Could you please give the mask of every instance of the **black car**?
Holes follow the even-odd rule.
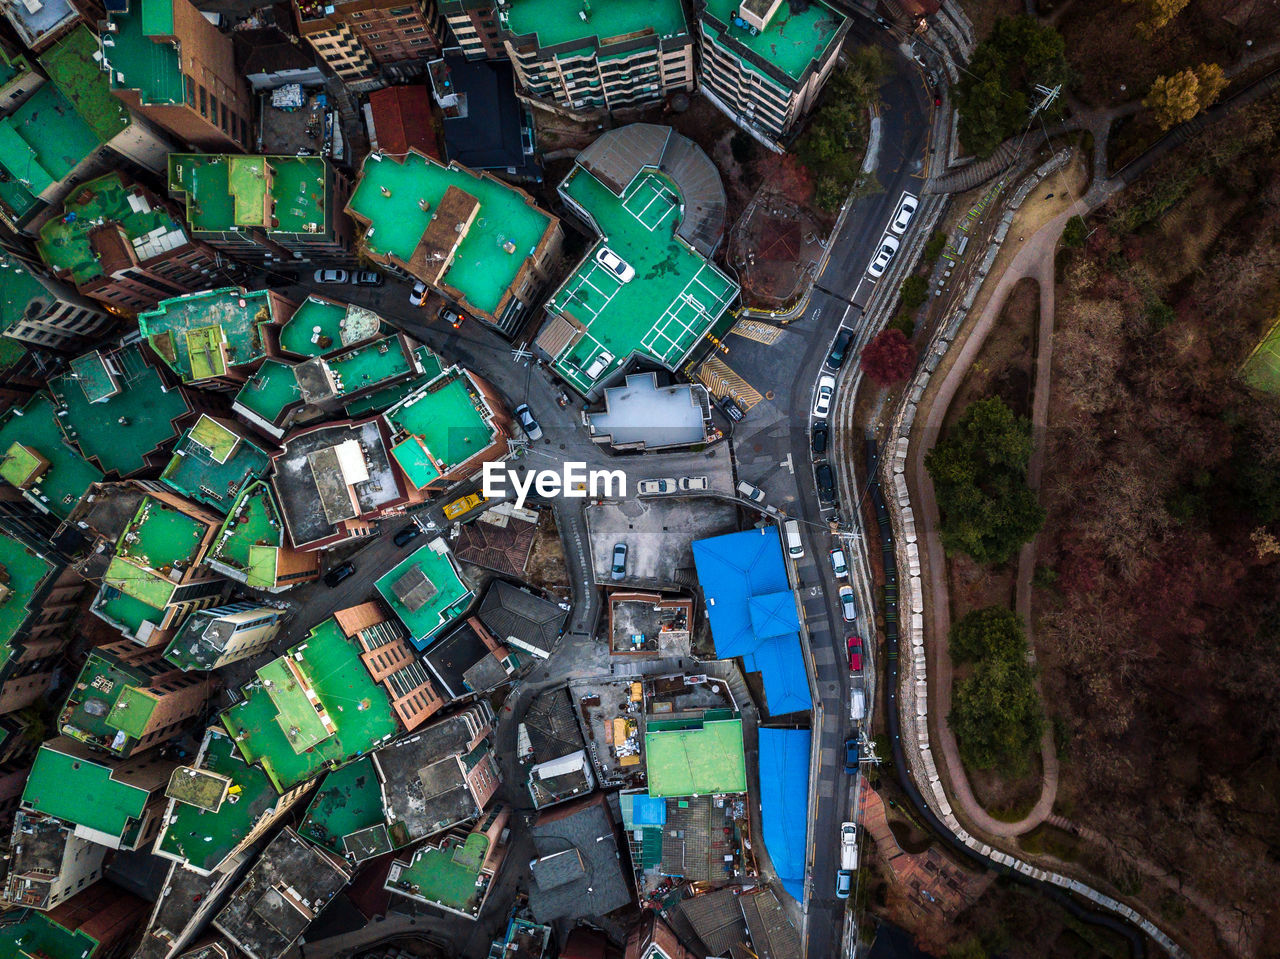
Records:
[[[466,319],[465,315],[447,306],[443,306],[437,314],[443,320],[451,324],[455,329],[459,328],[464,319]]]
[[[846,358],[847,351],[853,335],[853,331],[846,327],[842,327],[837,334],[826,361],[827,368],[837,371],[841,368]]]
[[[833,504],[836,499],[836,492],[833,471],[829,464],[824,463],[818,465],[815,471],[815,475],[819,500],[824,504]]]
[[[418,537],[420,533],[419,526],[412,524],[398,531],[393,538],[393,543],[400,548]]]
[[[823,421],[818,421],[813,424],[811,436],[811,450],[814,455],[821,455],[825,453],[828,447],[829,431],[829,426],[827,422]]]
[[[356,569],[355,564],[349,561],[327,572],[324,577],[324,581],[327,586],[331,588],[335,587],[355,573]]]
[[[726,396],[721,399],[721,405],[725,413],[732,421],[737,422],[742,420],[744,415],[743,411],[732,398]]]

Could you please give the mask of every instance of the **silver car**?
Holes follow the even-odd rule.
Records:
[[[868,275],[877,279],[883,275],[889,263],[895,254],[899,246],[899,241],[895,236],[885,235],[882,239],[880,247],[867,270]]]
[[[616,543],[613,549],[613,557],[611,571],[611,579],[614,581],[620,581],[625,577],[628,548],[626,543]]]
[[[835,377],[829,374],[824,374],[819,378],[815,395],[813,414],[816,419],[826,419],[829,414],[836,386]]]

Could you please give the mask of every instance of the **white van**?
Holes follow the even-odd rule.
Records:
[[[594,380],[602,374],[607,368],[614,358],[612,354],[607,351],[602,351],[585,370],[585,374],[588,379]]]
[[[784,530],[788,554],[794,561],[803,558],[805,554],[804,548],[800,536],[800,530],[798,521],[794,519],[785,521]]]

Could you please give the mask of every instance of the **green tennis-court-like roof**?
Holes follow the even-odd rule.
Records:
[[[570,340],[553,360],[556,371],[583,394],[615,371],[635,352],[674,369],[725,312],[739,293],[736,284],[674,234],[680,219],[683,200],[672,180],[648,170],[637,176],[619,198],[583,167],[577,165],[559,188],[562,195],[588,213],[611,249],[636,271],[630,282],[622,283],[595,260],[605,240],[598,242],[547,303],[547,313],[586,327],[581,336]]]
[[[22,797],[22,806],[123,840],[141,817],[149,797],[148,791],[112,778],[111,769],[93,760],[83,759],[62,752],[45,743],[38,752]]]
[[[63,735],[90,743],[122,757],[127,757],[143,734],[156,705],[155,696],[137,691],[137,687],[146,685],[146,676],[137,669],[111,661],[95,652],[91,652],[59,716],[59,730]],[[122,739],[117,735],[122,732],[126,735]]]
[[[439,357],[423,345],[415,351],[417,362],[425,371],[422,375],[378,390],[347,404],[344,408],[348,418],[356,419],[372,413],[385,411],[401,402],[438,377],[443,369]]]
[[[260,588],[269,588],[275,585],[274,550],[283,544],[283,529],[279,513],[268,483],[259,481],[247,487],[232,505],[224,525],[220,528],[209,556],[210,561],[223,563],[245,573],[249,578],[248,584]],[[255,580],[255,551],[261,552],[267,549],[272,549],[270,569],[256,570],[264,578],[260,581]]]
[[[819,60],[836,37],[846,18],[816,0],[805,5],[802,11],[794,12],[787,0],[783,0],[763,31],[753,34],[747,28],[734,25],[731,15],[741,6],[738,0],[707,0],[707,12],[728,26],[724,35],[748,48],[759,58],[774,65],[793,80],[799,81],[813,62]],[[758,72],[758,68],[747,62],[748,67]]]
[[[249,379],[236,396],[235,404],[243,407],[269,423],[277,425],[281,422],[288,407],[301,400],[301,391],[291,364],[268,358]]]
[[[328,230],[326,195],[330,187],[328,162],[321,157],[212,155],[183,153],[169,155],[168,176],[170,191],[185,194],[188,223],[198,232],[236,233],[243,229],[260,229],[270,233],[323,234]]]
[[[158,569],[180,563],[195,562],[208,528],[206,524],[152,496],[146,496],[117,544],[116,555]]]
[[[518,37],[536,33],[540,46],[546,47],[597,40],[602,43],[612,40],[630,39],[648,33],[666,37],[684,35],[688,29],[682,5],[678,0],[650,0],[646,2],[607,0],[590,3],[585,0],[511,0],[505,7],[509,15],[508,29]]]
[[[417,850],[407,866],[400,872],[400,881],[419,887],[411,894],[465,913],[473,913],[483,897],[485,887],[477,883],[490,843],[488,837],[481,833],[470,833],[462,843],[451,837],[443,841],[440,848],[427,845]]]
[[[125,105],[111,91],[109,78],[96,59],[100,53],[99,40],[86,24],[80,23],[39,58],[49,77],[102,142],[108,142],[129,125],[130,117]]]
[[[136,637],[146,622],[158,627],[166,614],[163,603],[167,601],[167,594],[159,607],[150,605],[107,583],[103,586],[94,602],[94,611],[101,617],[123,629],[131,636]],[[122,566],[116,568],[121,577],[117,582],[123,582],[125,577],[133,578],[138,575],[134,569]],[[152,588],[157,595],[162,591],[158,585]]]
[[[258,446],[226,428],[213,418],[202,414],[200,419],[175,445],[174,455],[161,476],[162,480],[187,497],[206,504],[222,513],[230,507],[244,487],[266,473],[271,460]]]
[[[413,151],[402,160],[373,154],[364,161],[359,182],[347,206],[349,212],[373,228],[366,231],[361,245],[375,258],[387,257],[413,272],[412,261],[446,191],[454,186],[478,202],[478,210],[443,275],[441,285],[458,293],[465,307],[493,316],[525,264],[554,229],[553,217],[537,208],[525,193],[490,176],[478,175],[458,166],[445,167]]]
[[[313,629],[304,643],[290,649],[286,655],[292,658],[337,730],[299,753],[280,721],[281,714],[272,695],[258,681],[245,688],[245,700],[223,713],[223,723],[246,761],[260,764],[277,789],[282,791],[367,752],[394,736],[399,726],[384,689],[374,682],[362,663],[357,650],[331,618]],[[297,699],[303,688],[285,691],[285,696]]]
[[[312,295],[303,302],[280,330],[280,344],[283,349],[301,356],[312,357],[334,352],[354,343],[376,336],[382,327],[381,317],[369,310],[355,305],[342,304]]]
[[[88,959],[93,956],[99,943],[96,939],[81,930],[71,931],[55,922],[42,912],[28,910],[20,919],[0,928],[0,954],[25,959],[32,957],[52,959]]]
[[[108,15],[110,22],[118,29],[112,34],[114,46],[106,49],[111,67],[112,89],[136,89],[144,104],[181,104],[184,98],[184,80],[178,51],[174,43],[155,41],[172,34],[174,27],[173,0],[131,0],[128,11],[111,11]]]
[[[0,119],[0,163],[12,177],[37,196],[49,187],[65,178],[103,142],[56,86],[50,82],[41,86],[9,116]]]
[[[10,651],[9,642],[27,617],[36,592],[54,567],[50,562],[41,558],[19,541],[4,533],[0,533],[0,566],[4,572],[9,593],[0,606],[0,661],[7,661]]]
[[[650,720],[646,723],[645,752],[649,795],[660,798],[699,795],[743,793],[747,788],[746,770],[741,718],[735,713],[725,711],[709,712],[700,720]]]

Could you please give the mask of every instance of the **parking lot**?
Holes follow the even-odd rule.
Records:
[[[654,588],[687,587],[696,581],[691,544],[694,540],[736,531],[745,527],[738,507],[726,501],[702,497],[685,498],[672,496],[635,499],[587,507],[586,516],[591,548],[594,578],[598,584],[612,585],[610,570],[614,543],[625,542],[628,548],[625,578],[618,584]]]

